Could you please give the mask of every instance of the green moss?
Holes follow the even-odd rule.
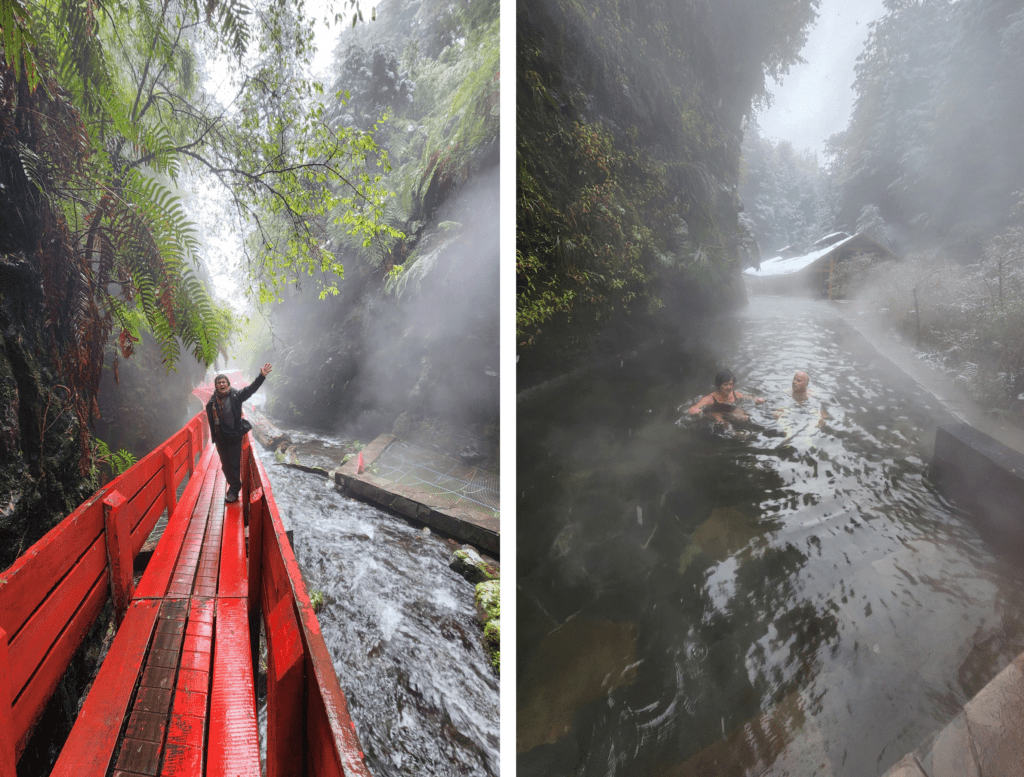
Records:
[[[324,596],[321,590],[313,589],[309,591],[309,596],[311,604],[315,613],[319,613],[323,609],[324,603]]]
[[[495,619],[500,617],[500,580],[490,580],[477,584],[475,591],[475,604],[486,616],[485,620]]]

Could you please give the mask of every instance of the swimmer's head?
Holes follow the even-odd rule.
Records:
[[[800,370],[794,374],[792,381],[792,389],[794,394],[806,392],[809,382],[809,375],[806,371]]]
[[[716,388],[721,388],[729,384],[735,384],[735,376],[730,370],[726,369],[719,372],[715,377],[715,381],[714,381]]]

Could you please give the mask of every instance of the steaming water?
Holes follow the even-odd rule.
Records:
[[[956,714],[968,698],[1024,647],[1024,579],[979,537],[969,518],[937,494],[925,475],[935,431],[920,403],[892,389],[889,375],[839,346],[843,329],[812,302],[755,299],[743,315],[714,327],[712,358],[687,360],[670,350],[590,376],[518,411],[518,759],[520,775],[878,775]],[[691,423],[682,411],[708,387],[721,363],[736,370],[739,390],[768,397],[765,406],[746,405],[751,417],[744,436],[717,434],[704,422]],[[791,374],[802,367],[811,371],[813,399],[801,407],[788,396]]]
[[[481,630],[475,621],[472,585],[447,567],[452,548],[445,542],[367,504],[344,497],[326,479],[275,464],[272,453],[261,451],[282,517],[294,533],[295,553],[309,588],[322,590],[326,604],[318,617],[372,773],[377,777],[393,775],[497,775],[499,758],[498,679],[481,644]]]

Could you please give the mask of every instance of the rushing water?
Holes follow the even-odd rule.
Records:
[[[276,464],[272,453],[261,452],[285,526],[294,530],[294,550],[308,587],[323,591],[325,604],[319,622],[374,777],[405,775],[497,775],[499,770],[498,679],[481,644],[481,630],[475,621],[472,585],[447,567],[452,546],[394,516],[342,495],[326,479]],[[334,465],[312,460],[303,463]]]
[[[756,298],[743,314],[715,325],[708,357],[686,357],[670,348],[608,369],[518,409],[518,604],[517,751],[520,777],[563,775],[810,775],[856,777],[879,774],[941,726],[1024,645],[1024,583],[1021,572],[984,543],[968,518],[936,492],[925,475],[935,428],[921,402],[892,388],[892,376],[842,347],[843,329],[822,304]],[[685,415],[685,406],[709,390],[713,374],[724,365],[736,371],[738,391],[766,397],[765,405],[746,405],[750,422],[725,434]],[[812,398],[801,406],[788,393],[796,369],[810,370]]]

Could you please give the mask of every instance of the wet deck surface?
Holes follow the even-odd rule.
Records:
[[[191,510],[177,510],[171,518],[137,590],[54,771],[54,775],[109,774],[119,777],[170,775],[260,775],[259,748],[247,606],[248,587],[241,502],[224,505],[225,481],[210,448],[193,476],[203,478],[197,501]]]
[[[500,553],[500,519],[498,515],[469,500],[453,505],[450,498],[413,485],[405,485],[372,473],[373,465],[395,439],[392,435],[381,435],[363,450],[363,472],[359,474],[357,459],[351,459],[334,474],[336,483],[355,495],[378,503],[401,514],[437,529],[461,541],[470,543],[494,554]],[[474,468],[461,464],[463,481],[472,481]],[[452,467],[461,466],[452,461]]]

